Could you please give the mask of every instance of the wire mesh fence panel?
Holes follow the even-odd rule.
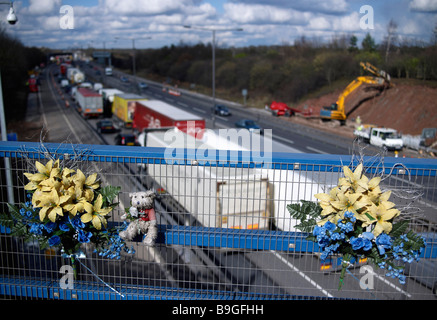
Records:
[[[43,251],[35,240],[11,235],[9,228],[1,227],[0,295],[6,299],[252,299],[327,299],[342,298],[365,299],[434,299],[437,280],[436,249],[436,163],[418,159],[386,159],[384,165],[377,163],[365,166],[367,177],[381,176],[381,191],[392,190],[391,200],[401,212],[400,219],[409,219],[409,229],[426,237],[427,245],[419,262],[405,263],[405,284],[386,276],[387,270],[379,268],[366,259],[355,262],[346,272],[342,289],[338,291],[341,257],[333,255],[322,261],[319,245],[307,239],[307,234],[296,228],[299,221],[291,216],[286,206],[306,201],[317,201],[314,194],[327,193],[338,184],[343,165],[356,166],[351,157],[323,157],[310,155],[274,154],[270,162],[261,164],[231,159],[218,161],[203,161],[192,158],[186,150],[169,162],[161,148],[129,148],[74,145],[70,146],[50,145],[43,149],[37,144],[0,144],[1,166],[1,212],[8,212],[8,203],[25,203],[31,201],[24,187],[28,183],[25,172],[36,172],[35,160],[45,163],[50,159],[60,159],[61,166],[82,170],[86,176],[96,172],[102,185],[119,186],[121,190],[116,200],[117,206],[110,212],[109,225],[121,225],[123,216],[131,206],[129,193],[151,189],[157,194],[154,202],[159,233],[155,246],[146,246],[140,236],[126,244],[134,249],[135,254],[123,252],[118,260],[97,253],[91,243],[83,245],[74,265],[76,277],[72,278],[64,266],[72,266],[71,260],[56,247],[46,247]],[[8,159],[11,168],[5,171],[3,159]],[[8,170],[12,175],[12,187],[6,176]],[[12,189],[13,199],[7,191]]]

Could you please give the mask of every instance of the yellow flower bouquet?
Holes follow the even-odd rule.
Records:
[[[102,187],[96,172],[87,176],[79,169],[75,170],[66,167],[62,168],[59,159],[55,161],[51,160],[45,164],[35,161],[36,173],[23,173],[29,181],[24,187],[27,193],[28,200],[19,207],[8,203],[9,213],[0,215],[0,224],[12,229],[12,235],[21,236],[28,240],[38,240],[41,250],[50,247],[60,247],[66,256],[70,256],[74,265],[74,260],[80,249],[81,245],[88,243],[94,244],[97,252],[110,258],[119,259],[121,250],[132,253],[118,234],[123,227],[108,228],[108,215],[118,203],[113,203],[122,188],[110,186]]]
[[[320,193],[313,195],[319,202],[300,201],[303,204],[289,204],[287,208],[292,217],[300,221],[296,228],[305,232],[309,233],[307,239],[316,242],[321,252],[321,261],[325,260],[333,254],[338,254],[342,256],[341,271],[339,290],[342,286],[345,272],[350,265],[362,258],[367,258],[375,263],[378,267],[388,269],[386,275],[394,278],[398,278],[401,283],[406,283],[402,263],[418,260],[420,254],[425,246],[425,240],[411,231],[407,232],[408,221],[404,219],[395,222],[395,218],[400,217],[400,211],[395,208],[395,203],[390,201],[391,191],[382,192],[380,187],[381,177],[375,177],[369,180],[363,172],[363,165],[359,164],[353,172],[347,165],[343,167],[344,177],[339,178],[338,185],[326,193]]]

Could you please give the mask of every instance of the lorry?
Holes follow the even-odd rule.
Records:
[[[189,213],[193,215],[203,226],[211,227],[254,229],[272,229],[285,231],[300,232],[295,226],[299,221],[290,218],[286,205],[302,200],[315,201],[314,194],[324,192],[338,183],[338,172],[301,171],[298,163],[294,163],[295,170],[270,168],[271,159],[268,159],[268,136],[263,136],[253,133],[249,135],[246,130],[230,129],[221,129],[217,130],[205,129],[201,138],[196,139],[176,129],[164,129],[145,129],[138,137],[138,142],[141,146],[165,148],[168,152],[164,163],[139,164],[139,169],[148,171],[144,178],[148,188],[152,188],[161,194],[161,198],[174,199]],[[223,162],[247,155],[265,154],[265,166],[227,167],[206,164],[202,158],[205,150],[214,154],[213,159],[220,163],[220,151],[224,153]],[[180,152],[183,159],[183,148],[195,151],[197,165],[173,165],[174,161]],[[245,137],[251,136],[251,143],[244,143]],[[260,139],[258,144],[253,139]]]
[[[67,69],[67,78],[70,82],[72,84],[79,84],[85,81],[85,75],[80,69],[72,67],[71,67]]]
[[[295,113],[300,112],[299,110],[291,108],[285,103],[283,102],[272,101],[271,105],[270,105],[269,109],[274,116],[293,116]]]
[[[97,117],[103,114],[103,103],[101,94],[98,93],[88,88],[78,87],[76,93],[76,102],[79,108],[81,115],[85,118],[93,117]]]
[[[205,129],[205,119],[191,113],[159,100],[149,100],[136,103],[135,109],[132,122],[132,127],[134,131],[141,132],[146,128],[170,128],[174,127],[182,131],[195,137],[197,134],[201,134],[203,129]],[[190,127],[190,131],[188,132],[187,121],[193,121],[195,125]]]
[[[60,64],[60,73],[62,76],[66,76],[66,72],[69,67],[70,67],[70,65],[65,63],[61,63],[63,64]]]
[[[127,93],[117,94],[114,95],[114,100],[112,106],[112,112],[113,116],[118,123],[120,127],[122,126],[126,128],[132,128],[132,121],[135,109],[137,102],[145,101],[149,100],[137,94]]]
[[[32,92],[38,92],[38,82],[36,77],[34,76],[36,75],[31,75],[29,79],[28,80],[29,91]]]
[[[195,219],[192,224],[199,223],[205,227],[244,229],[269,229],[272,219],[269,183],[267,175],[259,169],[255,168],[230,167],[201,165],[192,166],[188,165],[173,165],[169,158],[163,163],[147,163],[146,185],[160,193],[160,198],[171,202],[175,200],[180,208],[176,211],[191,214]],[[173,127],[172,129],[151,129],[143,131],[138,137],[138,142],[141,146],[165,148],[175,148],[181,150],[185,148],[194,149],[228,150],[230,142],[222,139],[211,130],[205,130],[201,139],[196,139]],[[179,137],[172,141],[167,138],[175,134]],[[234,150],[241,150],[238,146],[234,146]]]
[[[402,150],[403,146],[403,141],[401,137],[395,129],[387,128],[381,128],[367,125],[363,125],[354,130],[354,135],[360,139],[366,142],[379,147],[385,147],[389,150]]]
[[[112,108],[115,94],[123,94],[124,92],[118,89],[112,88],[102,88],[97,91],[102,95],[103,104],[104,116],[109,118],[112,117]]]

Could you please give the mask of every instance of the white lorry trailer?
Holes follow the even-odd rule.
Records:
[[[403,141],[401,137],[395,129],[387,128],[381,128],[369,126],[364,128],[364,126],[359,128],[354,131],[354,135],[359,138],[366,142],[379,147],[385,147],[389,150],[402,150],[403,146]]]
[[[166,148],[169,152],[170,158],[167,164],[147,164],[147,173],[153,180],[151,187],[160,193],[171,196],[203,225],[209,227],[237,228],[248,229],[269,229],[273,226],[284,231],[299,231],[293,227],[299,222],[291,219],[286,206],[301,200],[316,201],[313,195],[320,192],[328,192],[328,188],[336,184],[338,180],[338,173],[314,172],[310,171],[306,172],[298,171],[300,165],[296,164],[296,170],[285,170],[273,169],[269,166],[270,162],[263,168],[247,168],[225,167],[210,165],[202,165],[202,160],[198,160],[200,165],[171,164],[177,148],[181,149],[188,147],[196,152],[196,160],[199,150],[228,150],[241,152],[245,150],[242,146],[229,140],[226,136],[208,129],[204,133],[201,139],[195,139],[177,129],[164,130],[152,129],[142,132],[138,137],[138,141],[142,146]],[[180,135],[183,139],[174,139],[176,134]],[[261,135],[261,139],[267,138]]]
[[[102,95],[92,90],[85,88],[81,87],[77,89],[76,96],[76,101],[80,112],[84,118],[101,116],[103,113],[103,106]]]

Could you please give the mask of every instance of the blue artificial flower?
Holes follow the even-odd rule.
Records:
[[[61,240],[59,236],[55,235],[50,238],[49,237],[48,244],[50,246],[55,246],[61,243],[60,239]]]
[[[53,222],[51,222],[51,221],[43,225],[44,228],[49,234],[53,232],[56,228],[57,227],[57,223]]]
[[[85,225],[81,220],[79,217],[75,216],[74,218],[68,218],[70,222],[70,223],[76,230],[81,229],[82,229],[86,226]]]
[[[373,240],[374,236],[375,235],[371,232],[363,232],[362,234],[363,238],[369,240]]]
[[[82,243],[86,243],[90,242],[91,236],[92,238],[92,233],[90,232],[84,232],[83,230],[79,230],[78,235],[78,241]]]
[[[323,231],[324,233],[324,228],[323,228],[319,226],[315,226],[313,230],[313,235],[316,236],[322,235]]]
[[[33,218],[34,214],[32,211],[28,210],[27,212],[26,210],[26,217],[30,219]]]
[[[22,207],[19,211],[19,212],[23,217],[26,213],[26,210],[23,208]]]
[[[342,222],[338,224],[339,228],[345,233],[346,233],[350,232],[354,230],[353,225],[351,222],[347,222],[347,223]]]
[[[315,236],[324,235],[325,231],[323,227],[317,226],[315,226],[313,230],[313,235]]]
[[[350,240],[351,245],[353,250],[358,250],[362,248],[363,248],[364,244],[364,239],[362,238],[351,237]]]
[[[406,276],[402,274],[399,274],[398,278],[400,283],[403,284],[407,283],[406,282]]]
[[[42,235],[43,231],[43,225],[39,223],[33,223],[30,228],[29,231],[29,232],[33,233],[37,235]]]
[[[63,231],[69,231],[70,229],[67,223],[63,222],[62,221],[59,225],[59,229]]]
[[[381,255],[385,254],[385,250],[387,249],[390,249],[392,245],[392,240],[390,236],[384,233],[382,233],[376,238],[375,242],[377,246],[380,255]]]
[[[329,221],[327,221],[324,225],[323,227],[327,230],[330,231],[334,231],[336,229],[336,225],[333,223]]]
[[[331,235],[331,240],[335,241],[339,240],[343,240],[345,238],[345,234],[340,232],[333,232]]]
[[[346,211],[344,214],[344,217],[350,219],[354,217],[354,213],[350,211]]]
[[[362,236],[364,240],[364,244],[363,249],[366,251],[370,250],[372,248],[372,244],[371,240],[373,240],[374,236],[375,235],[371,232],[364,232],[363,231]]]
[[[363,246],[363,250],[368,251],[372,248],[372,242],[369,240],[365,238],[363,238],[364,240]]]

